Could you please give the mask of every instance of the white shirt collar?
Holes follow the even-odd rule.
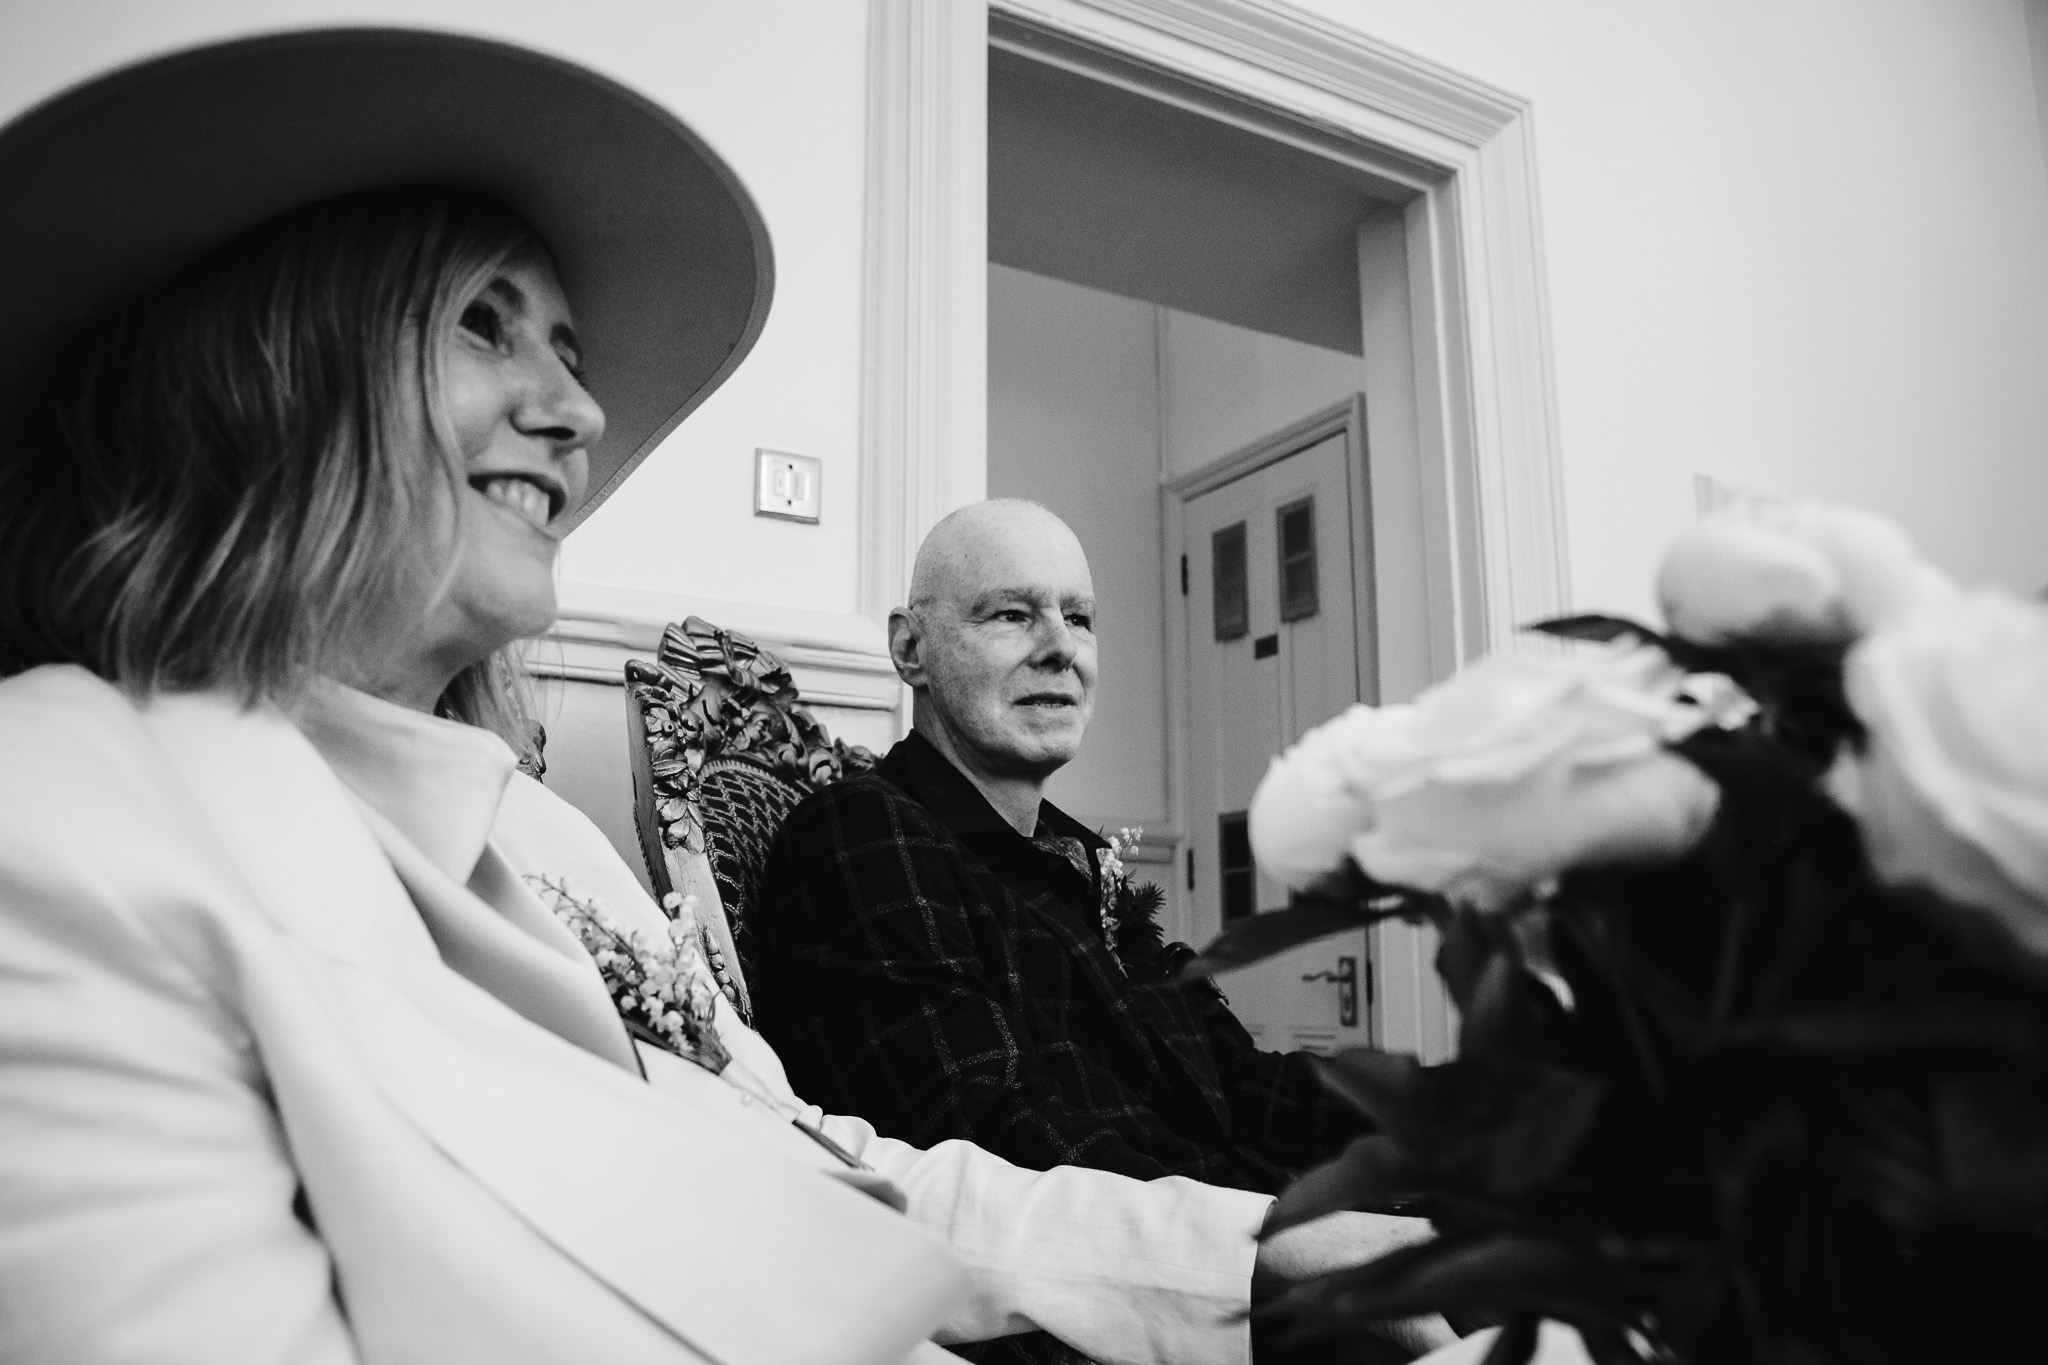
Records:
[[[486,846],[517,757],[496,735],[477,727],[424,714],[337,684],[320,684],[293,714],[298,727],[344,783],[408,838],[414,846],[455,882],[466,883]]]

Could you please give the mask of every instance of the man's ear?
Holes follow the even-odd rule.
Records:
[[[907,608],[896,608],[890,613],[888,624],[888,642],[890,658],[900,678],[906,684],[916,688],[925,681],[925,671],[922,660],[922,648],[924,633],[922,625]]]

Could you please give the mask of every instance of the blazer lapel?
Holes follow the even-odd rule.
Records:
[[[552,1244],[696,1350],[729,1365],[795,1365],[825,1359],[896,1364],[942,1320],[965,1286],[964,1272],[940,1242],[858,1191],[786,1159],[728,1114],[663,1094],[538,1020],[594,1029],[576,989],[550,991],[551,963],[520,953],[482,953],[475,942],[493,911],[430,866],[406,868],[404,884],[361,810],[303,737],[274,712],[243,716],[205,698],[154,708],[152,729],[175,761],[256,902],[281,932],[315,950],[296,955],[358,1063],[426,1138]],[[514,984],[530,998],[511,1007],[473,978],[453,972],[441,957],[443,939],[483,977]]]
[[[549,927],[566,934],[495,851],[487,848],[475,881],[477,891],[488,894],[491,902],[454,883],[374,810],[357,800],[357,810],[402,882],[447,966],[540,1027],[635,1074],[641,1073],[637,1055],[593,965],[572,939],[565,948],[542,937]],[[516,926],[506,921],[513,914],[531,923]]]

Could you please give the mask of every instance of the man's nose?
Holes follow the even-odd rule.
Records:
[[[1042,666],[1062,670],[1071,667],[1078,653],[1079,645],[1077,634],[1062,614],[1054,614],[1047,618],[1042,618],[1037,662]]]

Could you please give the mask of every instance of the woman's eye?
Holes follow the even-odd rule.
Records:
[[[481,299],[469,303],[459,316],[459,327],[493,346],[501,344],[503,337],[502,322],[497,310]]]

